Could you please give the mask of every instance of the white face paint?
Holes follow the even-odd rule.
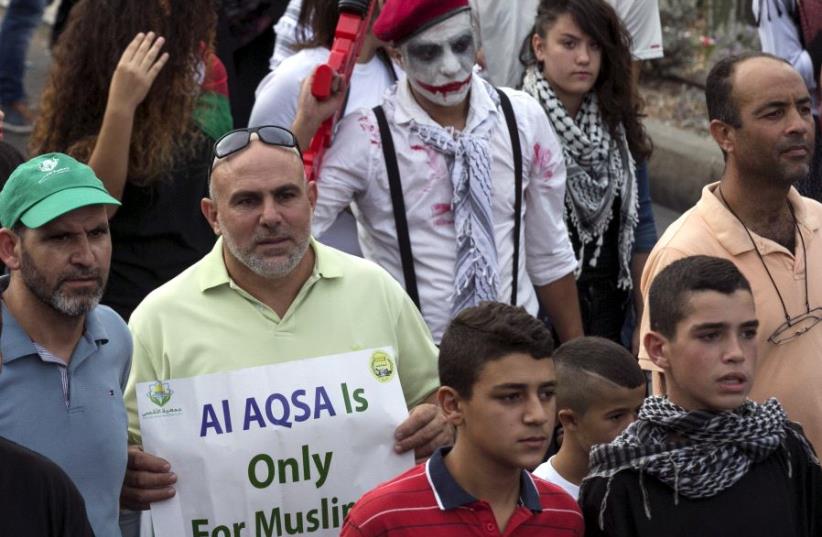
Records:
[[[440,106],[454,106],[463,102],[469,91],[475,57],[475,49],[472,30],[470,12],[466,10],[456,14],[416,35],[400,46],[400,50],[409,82],[414,90],[428,100]]]

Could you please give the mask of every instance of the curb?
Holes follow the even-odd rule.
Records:
[[[723,172],[724,163],[721,151],[709,135],[701,136],[695,133],[667,125],[655,119],[647,118],[643,122],[647,132],[654,144],[654,151],[648,165],[651,195],[654,202],[679,212],[684,212],[693,206],[701,196],[701,190],[705,185],[718,179]]]

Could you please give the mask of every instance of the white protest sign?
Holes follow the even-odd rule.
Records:
[[[346,512],[365,491],[413,466],[413,453],[398,455],[393,451],[393,430],[408,415],[392,348],[362,351],[182,379],[138,384],[137,397],[144,450],[168,460],[178,478],[175,498],[151,505],[156,537],[275,537],[305,534],[321,536],[338,535]]]

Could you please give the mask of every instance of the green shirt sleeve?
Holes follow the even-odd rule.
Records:
[[[439,385],[437,363],[438,349],[434,344],[430,332],[419,311],[402,288],[398,286],[402,294],[396,328],[398,346],[397,351],[399,372],[405,399],[409,409],[423,402]]]
[[[137,399],[139,395],[136,390],[138,383],[156,380],[162,380],[158,374],[154,362],[155,358],[143,340],[144,325],[139,319],[132,316],[129,326],[132,334],[134,344],[132,364],[130,374],[125,388],[124,397],[128,420],[128,445],[141,445],[142,441],[137,406]]]

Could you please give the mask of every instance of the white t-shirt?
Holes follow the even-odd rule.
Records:
[[[579,493],[579,486],[572,483],[561,476],[556,470],[553,465],[554,455],[549,460],[543,463],[534,470],[533,474],[542,479],[561,487],[564,490],[576,500],[578,499]]]
[[[290,128],[296,115],[298,100],[302,81],[309,76],[315,67],[327,61],[330,50],[323,47],[302,50],[282,61],[278,68],[268,74],[259,84],[255,94],[256,98],[249,121],[249,127],[270,124],[284,126]],[[385,91],[393,85],[394,81],[392,73],[379,57],[375,57],[365,64],[356,64],[352,73],[351,86],[345,113],[349,113],[360,108],[371,108],[379,104]],[[402,73],[395,64],[394,69],[398,76]]]
[[[636,60],[645,60],[659,58],[663,56],[662,32],[658,0],[606,0],[616,11],[632,38],[632,54]]]

